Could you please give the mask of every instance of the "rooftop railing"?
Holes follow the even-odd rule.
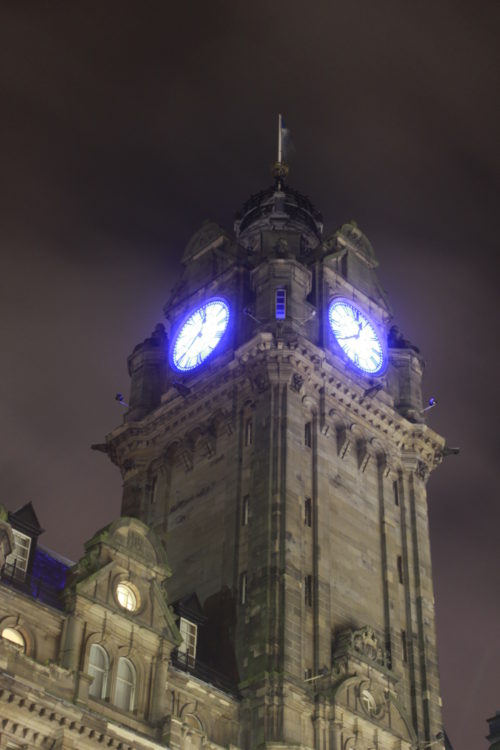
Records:
[[[55,587],[42,580],[27,573],[15,565],[5,564],[0,571],[0,583],[11,587],[48,605],[60,610],[64,610],[64,604],[62,594],[62,590]]]

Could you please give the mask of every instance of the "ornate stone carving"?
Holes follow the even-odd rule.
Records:
[[[290,385],[290,388],[296,392],[300,392],[301,389],[304,383],[304,378],[300,375],[297,373],[293,373]]]
[[[198,231],[193,236],[186,247],[183,256],[183,264],[187,263],[199,254],[201,250],[211,245],[218,239],[222,240],[227,237],[226,233],[220,226],[213,222],[206,221]]]
[[[370,242],[354,221],[352,221],[343,225],[335,234],[336,246],[337,250],[348,248],[364,261],[370,268],[374,268],[378,266],[378,262],[375,255],[373,248]]]
[[[263,373],[258,373],[253,380],[253,384],[257,392],[261,393],[265,391],[269,386],[269,380],[267,376]]]
[[[418,478],[424,482],[426,482],[429,476],[429,468],[425,462],[418,460],[416,468],[415,473]]]
[[[341,657],[349,654],[354,656],[361,657],[363,661],[367,661],[390,670],[390,665],[388,657],[379,637],[376,633],[374,629],[369,626],[364,626],[363,628],[354,631],[350,629],[346,630],[339,634],[336,643],[334,651],[334,658],[335,662]]]

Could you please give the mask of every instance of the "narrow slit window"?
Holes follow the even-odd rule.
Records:
[[[309,527],[313,526],[312,525],[312,503],[311,498],[305,498],[304,505],[304,524]]]
[[[347,278],[348,271],[347,262],[347,251],[341,258],[341,273],[344,278]]]
[[[154,477],[151,484],[150,495],[150,504],[154,504],[156,499],[156,495],[157,477]]]
[[[245,605],[247,601],[247,571],[241,573],[240,578],[240,604]]]
[[[312,426],[311,422],[306,422],[304,428],[304,442],[306,447],[311,447],[312,443]]]
[[[404,580],[403,576],[403,572],[402,557],[398,555],[397,559],[397,563],[398,579],[400,584],[403,584]]]
[[[245,423],[245,446],[250,446],[253,442],[253,422],[252,418],[248,418]]]
[[[408,657],[407,640],[406,631],[402,629],[401,633],[402,653],[403,661],[407,663]]]
[[[284,320],[286,317],[286,290],[282,288],[280,289],[276,289],[275,294],[275,315],[277,320]]]
[[[248,525],[249,513],[249,495],[247,495],[243,498],[242,511],[242,526],[246,526]]]
[[[312,606],[312,575],[307,575],[304,580],[304,599],[306,606]]]
[[[394,502],[396,506],[399,506],[399,489],[398,482],[396,479],[393,483]]]

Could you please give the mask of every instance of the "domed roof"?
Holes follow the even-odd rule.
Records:
[[[246,201],[241,210],[237,215],[235,223],[235,232],[239,241],[245,245],[245,240],[249,240],[256,233],[265,229],[294,230],[302,233],[311,246],[317,245],[321,239],[323,228],[323,220],[321,215],[308,198],[297,191],[280,182],[274,186],[253,195]]]

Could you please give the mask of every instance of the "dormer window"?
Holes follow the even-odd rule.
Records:
[[[5,559],[6,565],[10,567],[13,571],[13,576],[24,581],[27,571],[32,538],[16,529],[12,529],[12,531],[14,542],[14,547],[11,553]]]
[[[178,654],[183,654],[188,666],[194,666],[196,658],[197,634],[197,625],[191,622],[185,618],[181,616],[179,625],[179,629],[183,640],[178,649]]]

